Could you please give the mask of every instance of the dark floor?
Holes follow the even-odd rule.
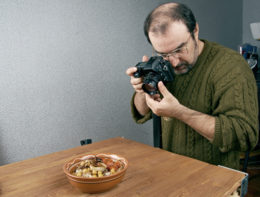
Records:
[[[248,190],[246,197],[260,197],[260,169],[258,166],[258,169],[248,169],[248,171],[247,171],[249,175]]]
[[[260,162],[260,156],[256,156],[258,157],[251,160],[249,160],[249,161],[247,169],[247,173],[249,174],[248,191],[246,195],[246,197],[260,197],[260,165],[259,160]]]

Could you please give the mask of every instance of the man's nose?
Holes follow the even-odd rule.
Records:
[[[176,67],[180,62],[180,61],[178,57],[170,56],[166,59],[173,65],[171,66]]]

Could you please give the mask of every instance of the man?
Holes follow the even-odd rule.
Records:
[[[199,27],[192,12],[186,5],[178,3],[168,3],[160,6],[153,10],[148,16],[145,22],[144,27],[145,34],[157,55],[161,56],[172,64],[175,74],[174,81],[165,85],[161,82],[157,83],[161,95],[150,96],[142,90],[142,78],[134,78],[133,75],[137,70],[135,66],[130,68],[125,72],[131,77],[131,83],[135,91],[131,104],[133,117],[137,123],[143,123],[151,118],[152,112],[161,117],[162,129],[162,143],[163,149],[194,158],[217,165],[222,165],[239,170],[239,152],[253,149],[257,143],[258,135],[258,112],[257,89],[255,80],[253,74],[245,60],[237,52],[212,42],[199,39]],[[147,61],[148,57],[144,56],[142,61]]]

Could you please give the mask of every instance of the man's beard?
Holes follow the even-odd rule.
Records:
[[[193,68],[193,64],[190,64],[186,62],[183,62],[179,64],[174,68],[173,69],[175,74],[178,75],[186,74],[187,73]]]

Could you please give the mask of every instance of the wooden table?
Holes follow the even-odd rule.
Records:
[[[74,148],[11,164],[0,166],[0,197],[15,196],[37,197],[42,196],[54,197],[77,196],[146,196],[150,197],[167,196],[195,197],[210,196],[218,197],[228,196],[240,186],[241,182],[244,178],[245,174],[240,172],[213,165],[169,152],[130,140],[118,137]],[[69,183],[62,169],[63,164],[77,155],[87,154],[85,153],[113,153],[118,154],[126,158],[129,162],[129,167],[124,178],[121,183],[111,190],[100,194],[85,194],[80,192]]]

